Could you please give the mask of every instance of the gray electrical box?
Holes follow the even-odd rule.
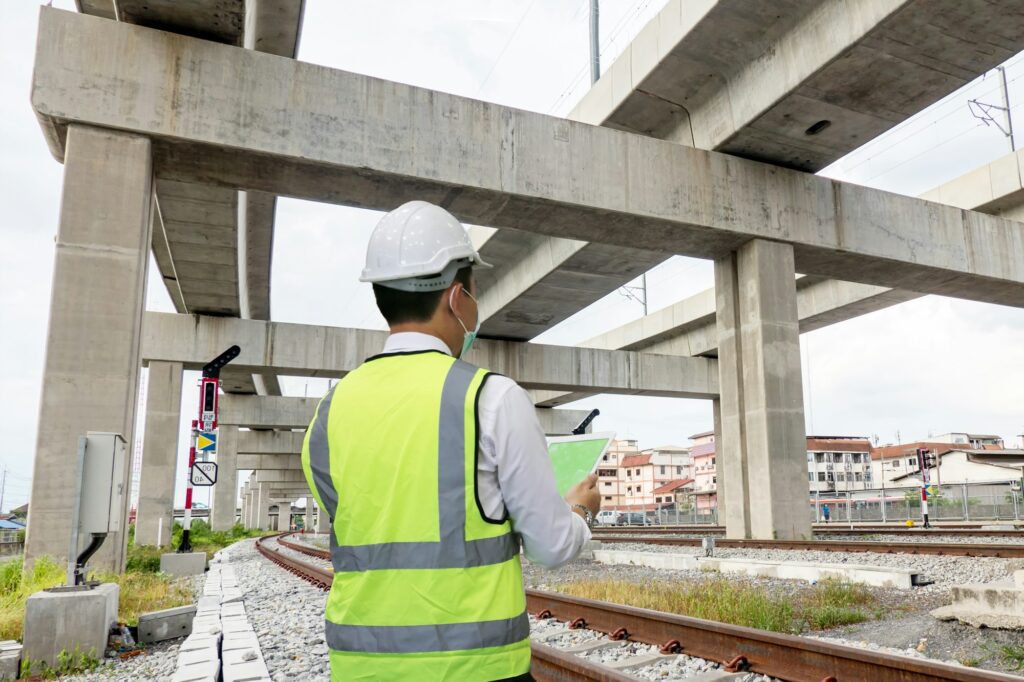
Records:
[[[126,442],[121,434],[111,433],[89,432],[86,437],[86,445],[82,466],[81,495],[79,505],[79,532],[83,534],[116,532],[121,530],[121,518],[125,500],[124,479],[124,469],[126,453]]]

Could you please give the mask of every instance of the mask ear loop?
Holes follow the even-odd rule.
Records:
[[[450,309],[464,331],[464,333],[469,333],[469,331],[459,316],[455,313],[454,308],[454,298],[456,293],[456,289],[452,288],[449,300],[449,305]]]

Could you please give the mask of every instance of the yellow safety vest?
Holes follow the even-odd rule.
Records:
[[[304,473],[318,504],[331,518],[331,555],[335,575],[326,608],[326,639],[330,650],[331,682],[358,680],[427,680],[490,681],[526,674],[530,666],[529,630],[517,540],[507,518],[491,520],[484,515],[476,493],[477,399],[489,372],[442,353],[430,351],[376,356],[345,377],[321,401],[305,436],[301,460]]]

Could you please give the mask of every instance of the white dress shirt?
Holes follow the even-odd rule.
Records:
[[[487,379],[481,391],[478,403],[479,430],[478,434],[479,452],[477,467],[477,487],[480,504],[489,519],[500,519],[507,510],[515,532],[521,536],[525,554],[531,560],[551,569],[574,559],[592,534],[585,521],[573,511],[558,493],[545,437],[536,417],[534,406],[526,391],[509,378],[495,374]],[[389,335],[382,353],[436,350],[451,355],[451,351],[441,339],[424,333],[404,332]]]

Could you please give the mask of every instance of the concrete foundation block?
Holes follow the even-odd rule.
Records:
[[[177,576],[200,575],[206,570],[206,566],[207,558],[205,552],[194,552],[192,553],[166,553],[161,555],[160,570],[168,575]]]
[[[106,648],[110,627],[116,622],[119,599],[119,586],[111,582],[86,590],[37,592],[29,597],[26,606],[23,645],[23,655],[28,660],[54,666],[60,653],[77,651],[101,658]]]
[[[20,677],[20,665],[22,653],[22,645],[13,640],[0,641],[0,681],[15,680]]]
[[[1017,583],[1019,572],[1015,572],[1012,580],[1006,580],[990,583],[954,586],[951,591],[953,599],[952,604],[933,610],[930,614],[941,620],[956,620],[973,626],[1006,629],[1024,629],[1024,591]]]
[[[139,641],[143,643],[152,643],[192,635],[193,621],[197,612],[197,607],[189,605],[139,615],[138,627]]]
[[[192,665],[180,666],[171,678],[171,682],[217,682],[220,678],[220,663],[217,659],[216,661],[200,663]]]

